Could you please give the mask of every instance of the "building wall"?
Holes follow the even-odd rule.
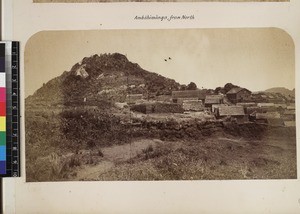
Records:
[[[201,100],[205,99],[206,91],[200,90],[187,90],[183,91],[172,91],[172,99],[185,98],[191,98],[195,97]]]
[[[236,103],[237,102],[236,99],[236,94],[227,94],[227,98],[232,102]]]
[[[218,119],[225,119],[226,117],[230,117],[231,122],[232,121],[236,121],[238,124],[242,124],[245,123],[249,121],[248,115],[242,115],[240,116],[226,116],[218,117]]]
[[[227,97],[231,102],[236,103],[240,102],[251,101],[251,92],[250,92],[246,90],[243,90],[235,94],[227,94]]]
[[[202,101],[200,100],[186,100],[188,101],[184,101],[183,104],[183,109],[186,111],[204,111],[204,107]]]
[[[250,92],[246,90],[241,90],[243,91],[238,92],[236,98],[236,102],[249,101],[251,98],[251,94]]]
[[[243,115],[245,116],[241,116],[233,117],[237,119],[237,123],[241,124],[244,123],[248,122],[249,120],[248,115]]]
[[[166,103],[162,103],[156,102],[158,103],[150,103],[138,104],[131,106],[131,110],[136,112],[140,112],[145,114],[156,113],[183,113],[184,111],[180,104]]]
[[[177,98],[175,101],[175,103],[182,104],[186,101],[189,101],[194,100],[195,101],[200,100],[196,97],[192,97],[190,98]],[[174,102],[174,99],[173,100]]]

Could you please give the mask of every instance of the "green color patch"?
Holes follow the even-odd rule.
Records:
[[[6,145],[6,132],[0,132],[0,145]]]

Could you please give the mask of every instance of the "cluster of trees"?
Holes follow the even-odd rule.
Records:
[[[225,94],[233,88],[240,87],[231,83],[226,83],[224,87],[217,87],[214,91],[212,88],[212,91],[216,94],[221,93]],[[187,85],[183,85],[181,86],[181,90],[194,90],[198,89],[197,85],[193,82],[191,82]]]
[[[181,88],[181,90],[196,90],[197,89],[197,85],[193,82],[190,82],[186,87],[186,85],[182,85]]]
[[[224,87],[217,87],[214,91],[215,95],[216,94],[220,93],[225,94],[233,88],[240,87],[231,83],[226,83]]]

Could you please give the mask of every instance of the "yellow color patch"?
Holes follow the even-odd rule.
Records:
[[[0,131],[6,131],[6,117],[0,117]]]

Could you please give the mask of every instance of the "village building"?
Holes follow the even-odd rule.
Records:
[[[260,108],[256,106],[252,106],[254,107],[247,107],[245,110],[246,114],[251,115],[257,113],[263,113],[263,110]]]
[[[248,108],[257,108],[257,107],[256,103],[252,102],[247,102],[249,103],[236,103],[236,106],[242,106],[243,107],[245,112],[248,114],[247,111]],[[254,111],[250,112],[253,113],[253,112]]]
[[[287,108],[287,104],[283,103],[277,103],[279,104],[275,104],[275,107],[278,109],[282,108],[280,109],[286,109]]]
[[[285,126],[285,123],[283,119],[281,118],[276,118],[272,119],[274,118],[270,118],[266,120],[268,121],[267,122],[269,126]]]
[[[249,107],[253,107],[258,105],[254,102],[246,102],[244,103],[236,103],[237,106]]]
[[[142,113],[146,114],[159,113],[183,113],[184,111],[181,105],[176,103],[170,103],[152,102],[149,102],[145,103],[132,105],[130,109],[133,111]]]
[[[257,105],[261,110],[262,113],[271,112],[276,112],[278,111],[274,103],[257,103]]]
[[[229,106],[225,104],[213,104],[211,108],[212,113],[216,114],[219,107],[225,106]]]
[[[179,98],[178,97],[177,102],[174,102],[180,104],[182,105],[184,102],[189,101],[196,101],[200,100],[196,97],[192,98]],[[202,101],[201,99],[200,101]]]
[[[172,91],[172,99],[174,103],[180,103],[182,104],[184,100],[200,100],[204,101],[205,99],[206,94],[206,90],[187,90],[183,91]]]
[[[182,106],[185,111],[196,111],[196,112],[200,111],[204,111],[204,106],[202,100],[185,100],[184,102],[183,100],[183,104]]]
[[[278,119],[279,117],[280,119],[280,114],[277,112],[269,112],[265,113],[256,113],[256,120],[267,119],[274,118],[272,119],[276,118]]]
[[[216,118],[221,119],[229,118],[232,120],[236,121],[238,123],[244,123],[248,121],[248,116],[245,114],[244,109],[242,106],[220,106],[217,110]]]
[[[250,102],[246,103],[236,103],[237,106],[243,106],[245,108],[249,107],[253,107],[257,106],[257,104],[253,102]]]
[[[257,103],[257,106],[261,108],[262,107],[275,107],[275,104],[273,103]]]
[[[233,88],[225,94],[230,101],[231,102],[235,104],[239,102],[247,102],[251,101],[251,91],[248,91],[250,90],[244,88],[236,87],[237,88]]]
[[[278,112],[269,112],[265,113],[256,113],[255,118],[255,122],[260,123],[269,124],[267,125],[274,126],[284,126],[284,122],[281,116]]]
[[[205,100],[205,107],[213,108],[212,107],[212,105],[219,104],[223,104],[224,102],[224,96],[222,95],[206,95]]]

